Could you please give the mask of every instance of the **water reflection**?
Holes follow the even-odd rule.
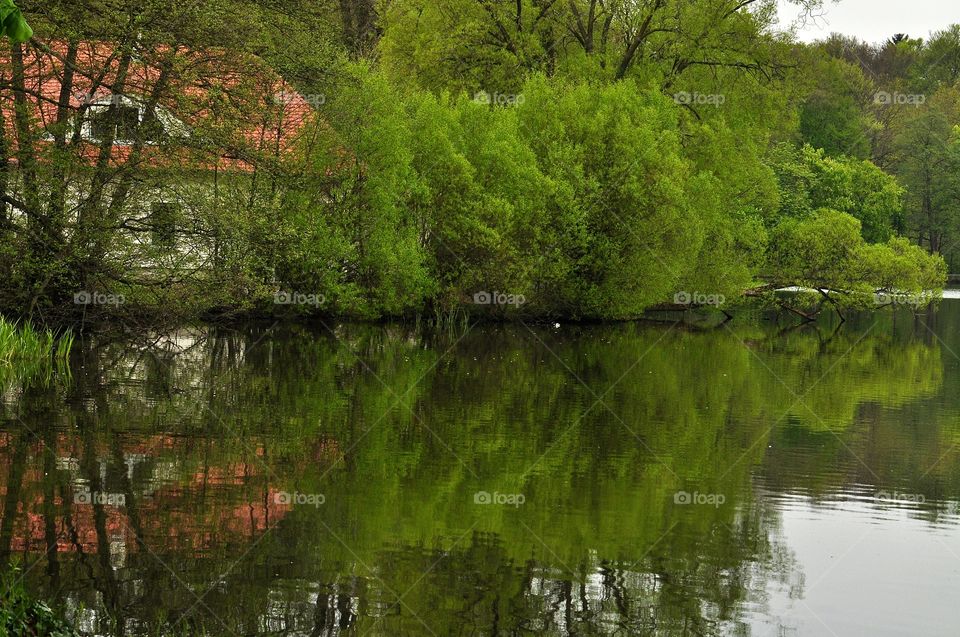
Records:
[[[705,332],[677,326],[478,327],[463,334],[431,334],[403,326],[185,328],[172,333],[78,342],[69,382],[6,386],[0,419],[0,559],[21,561],[31,589],[66,607],[73,622],[90,634],[475,635],[632,635],[825,634],[830,621],[855,633],[898,634],[896,620],[863,610],[865,574],[880,587],[875,555],[847,547],[863,527],[911,536],[926,575],[910,581],[911,590],[944,601],[960,592],[956,502],[960,493],[960,363],[953,356],[960,305],[947,303],[929,316],[870,314],[844,325],[791,330],[758,316]],[[923,634],[948,634],[955,611],[946,603],[925,615]],[[847,591],[849,612],[829,612],[841,590],[838,574],[862,582]],[[841,548],[844,562],[829,569]]]

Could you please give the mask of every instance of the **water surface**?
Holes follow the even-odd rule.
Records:
[[[463,332],[432,334],[412,326],[320,325],[254,325],[239,329],[185,327],[175,332],[78,341],[69,382],[7,386],[0,409],[0,560],[18,562],[30,591],[60,605],[79,628],[90,635],[957,635],[960,617],[960,301],[950,300],[922,315],[882,312],[793,330],[786,320],[744,316],[710,331],[669,323],[604,326],[478,326]]]

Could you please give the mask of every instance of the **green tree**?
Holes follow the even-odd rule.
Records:
[[[840,59],[823,56],[816,49],[805,61],[808,65],[805,71],[813,77],[816,84],[801,106],[799,130],[802,140],[815,148],[821,148],[831,157],[848,155],[862,159],[869,158],[872,152],[870,134],[873,123],[872,115],[867,106],[873,99],[875,91],[859,66]]]
[[[820,208],[828,208],[849,214],[860,222],[864,239],[871,243],[885,242],[892,234],[903,228],[903,201],[904,191],[895,178],[885,173],[869,161],[846,157],[830,157],[822,150],[818,150],[808,145],[798,148],[788,144],[782,144],[773,149],[768,160],[777,176],[779,184],[780,202],[777,216],[804,218]]]
[[[413,169],[412,135],[400,97],[381,77],[361,65],[350,82],[344,82],[325,110],[328,120],[316,123],[316,136],[308,138],[307,157],[303,172],[286,195],[282,211],[288,223],[279,250],[279,283],[328,297],[330,310],[365,316],[395,315],[420,306],[431,287],[426,270],[426,257],[420,244],[420,230],[407,204],[419,180]]]
[[[874,292],[911,294],[917,305],[924,305],[933,298],[929,293],[943,288],[946,281],[946,266],[940,255],[932,255],[901,237],[893,237],[885,244],[869,244],[864,241],[858,220],[845,213],[828,209],[820,209],[804,219],[785,218],[772,230],[769,244],[767,272],[777,287],[798,286],[816,291],[821,308],[824,301],[833,305],[875,306]]]
[[[906,226],[918,243],[933,252],[952,252],[956,247],[955,243],[960,237],[960,199],[958,195],[956,174],[958,166],[954,128],[960,121],[960,102],[957,88],[940,90],[929,98],[929,106],[906,113],[896,141],[898,153],[895,169],[900,179],[907,189],[906,204]]]

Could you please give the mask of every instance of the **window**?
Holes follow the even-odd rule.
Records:
[[[139,109],[134,106],[119,106],[117,116],[117,130],[116,139],[127,141],[135,139],[139,126],[140,118]]]
[[[107,138],[112,134],[113,140],[120,143],[133,141],[141,135],[146,142],[161,142],[164,136],[164,126],[155,113],[148,117],[141,116],[141,109],[138,105],[124,104],[117,104],[112,114],[108,105],[96,106],[89,115],[91,137],[96,140],[101,141]]]
[[[115,141],[128,141],[133,139],[139,124],[139,108],[127,105],[117,105],[113,114],[109,107],[97,109],[90,115],[92,136],[98,140],[102,140],[112,136]]]
[[[174,247],[176,236],[177,222],[179,215],[179,206],[173,203],[155,202],[151,205],[151,236],[153,245],[167,251]]]
[[[166,136],[166,132],[163,124],[155,112],[148,116],[145,112],[140,125],[140,133],[146,141],[154,143],[159,143],[163,141]]]

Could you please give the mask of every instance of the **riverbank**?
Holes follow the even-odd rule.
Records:
[[[374,324],[402,323],[431,325],[450,329],[478,323],[577,324],[598,324],[640,321],[687,320],[702,324],[732,320],[739,314],[771,309],[810,321],[829,309],[842,316],[849,311],[865,311],[904,307],[919,311],[943,298],[943,290],[909,291],[841,291],[795,285],[785,287],[770,283],[750,287],[731,298],[718,294],[677,292],[671,302],[655,304],[634,315],[617,317],[594,316],[543,311],[529,299],[493,293],[444,309],[438,307],[372,316],[364,313],[330,311],[321,294],[280,293],[232,307],[175,306],[138,303],[122,295],[111,295],[115,302],[102,304],[80,304],[59,315],[48,325],[55,330],[70,330],[77,333],[161,328],[192,322],[226,326],[252,322],[288,322],[311,323],[351,322]],[[28,316],[10,320],[31,324]]]

